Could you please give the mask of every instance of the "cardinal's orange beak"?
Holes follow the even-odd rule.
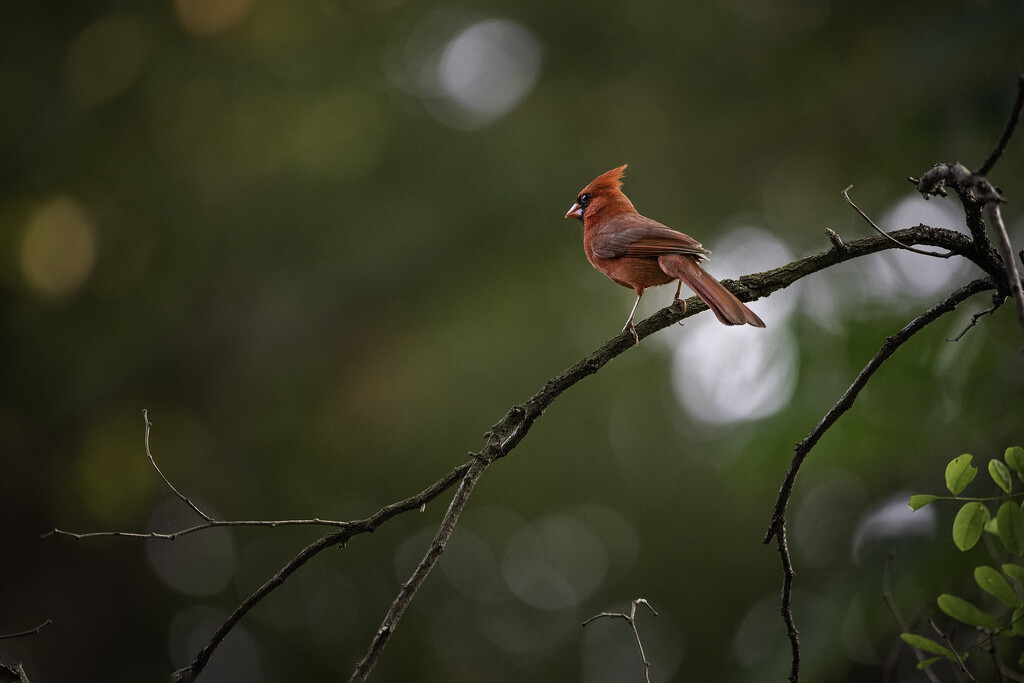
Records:
[[[565,218],[574,218],[582,220],[583,216],[583,210],[578,203],[574,203],[570,210],[569,210],[565,216]]]

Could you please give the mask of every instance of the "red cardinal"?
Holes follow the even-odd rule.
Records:
[[[592,265],[616,283],[634,290],[638,296],[623,331],[629,330],[639,342],[632,320],[645,288],[679,281],[674,301],[678,301],[683,282],[705,302],[724,325],[750,325],[764,329],[765,323],[720,283],[698,265],[711,253],[693,238],[665,226],[638,213],[630,201],[620,190],[622,177],[627,166],[623,165],[599,176],[583,189],[565,218],[580,218],[584,227],[584,250]]]

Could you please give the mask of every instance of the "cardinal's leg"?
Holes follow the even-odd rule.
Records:
[[[679,280],[673,303],[677,303],[681,304],[684,314],[687,309],[686,301],[680,298],[681,289],[682,285],[682,280]],[[681,319],[678,324],[681,326],[683,325],[683,321]]]
[[[682,305],[684,314],[686,310],[686,304],[685,300],[681,299],[680,296],[682,284],[682,280],[679,280],[677,287],[677,290],[674,296],[674,303],[678,303]]]
[[[630,331],[634,337],[636,346],[639,344],[639,339],[633,323],[633,319],[644,290],[643,288],[636,288],[637,297],[625,326],[622,331]]]

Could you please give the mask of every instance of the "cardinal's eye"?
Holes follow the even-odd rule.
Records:
[[[585,209],[591,201],[591,197],[589,193],[583,193],[578,196],[577,201],[578,205],[582,208]]]

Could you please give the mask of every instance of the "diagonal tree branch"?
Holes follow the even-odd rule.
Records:
[[[1011,297],[1014,301],[1019,325],[1024,334],[1024,292],[1012,253],[1012,249],[1006,229],[1001,215],[1000,200],[991,200],[988,206],[989,221],[996,234],[996,243],[1006,271],[1006,275]]]
[[[389,609],[381,626],[376,633],[364,657],[357,665],[350,679],[352,683],[364,681],[379,659],[383,650],[399,621],[429,573],[443,552],[474,487],[491,462],[480,456],[471,464],[444,517],[424,557],[411,576],[402,586],[401,590]]]
[[[175,674],[175,681],[189,682],[195,680],[226,635],[249,611],[303,565],[328,547],[344,544],[356,535],[370,532],[396,515],[422,507],[461,480],[461,485],[423,559],[397,596],[363,659],[356,668],[352,680],[363,680],[370,672],[404,612],[441,554],[476,483],[490,464],[508,454],[525,438],[533,424],[562,393],[586,377],[595,373],[611,360],[635,346],[633,335],[625,332],[607,341],[603,346],[547,382],[527,401],[512,408],[486,435],[485,448],[470,461],[456,468],[419,494],[385,507],[369,518],[350,522],[314,520],[258,521],[230,522],[210,519],[171,485],[176,495],[208,522],[170,534],[129,534],[122,532],[99,532],[104,535],[127,535],[144,538],[171,538],[214,526],[274,526],[286,524],[325,524],[339,527],[306,547],[232,612],[190,664]],[[847,243],[829,230],[832,249],[767,271],[722,282],[743,301],[752,301],[782,289],[805,277],[840,263],[888,249],[918,244],[940,247],[970,260],[997,278],[1004,275],[997,255],[989,248],[980,247],[966,235],[955,231],[920,225],[884,235],[877,235]],[[638,338],[644,338],[706,309],[706,305],[696,297],[690,297],[684,307],[670,305],[635,326]],[[54,529],[51,533],[86,538],[94,534],[73,534]],[[147,456],[151,458],[148,447],[149,422],[147,417]]]
[[[1001,156],[1013,134],[1024,107],[1024,71],[1018,77],[1018,88],[1016,98],[1009,117],[999,141],[988,158],[974,173],[978,176],[987,176]]]
[[[422,508],[440,495],[468,472],[471,462],[458,467],[417,495],[384,507],[369,518],[348,523],[345,529],[327,534],[306,547],[237,608],[231,614],[199,652],[189,666],[175,672],[173,680],[180,683],[187,683],[195,680],[205,667],[210,657],[233,627],[257,604],[279,586],[293,573],[323,550],[336,545],[343,547],[354,535],[372,532],[382,524],[401,513]]]

